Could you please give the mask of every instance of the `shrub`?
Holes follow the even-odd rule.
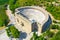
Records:
[[[11,36],[9,27],[7,30],[6,28],[6,31],[9,38]]]
[[[8,0],[0,0],[0,5],[3,5],[8,3],[10,1]]]
[[[11,33],[14,38],[19,38],[20,34],[20,32],[13,26],[11,26],[10,29]]]
[[[8,27],[10,28],[6,29],[8,37],[12,36],[14,38],[19,38],[20,37],[20,33],[14,26],[10,26]]]
[[[60,31],[51,39],[52,40],[60,40]]]
[[[34,31],[33,36],[33,38],[32,36],[30,40],[46,40],[42,35],[38,36]]]
[[[56,29],[60,30],[60,26],[56,25],[51,25],[51,29]]]

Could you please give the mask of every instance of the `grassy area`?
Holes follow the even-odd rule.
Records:
[[[1,28],[0,26],[0,30],[4,29],[5,27],[6,26],[2,26]]]

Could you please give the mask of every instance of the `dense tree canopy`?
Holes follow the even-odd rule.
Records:
[[[6,14],[5,10],[5,6],[8,2],[8,0],[0,0],[0,27],[5,25],[6,26],[8,24],[9,20],[8,16]]]
[[[0,5],[3,5],[8,3],[10,1],[8,0],[0,0]]]
[[[20,33],[14,26],[10,26],[7,30],[6,28],[7,34],[9,37],[11,36],[15,38],[19,38],[20,37]]]
[[[4,6],[0,6],[0,26],[3,26],[8,24],[9,20],[7,14],[6,16],[5,7]]]

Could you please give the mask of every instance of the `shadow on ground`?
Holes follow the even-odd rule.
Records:
[[[45,24],[44,24],[42,28],[42,32],[45,32],[49,27],[50,29],[50,24],[52,24],[52,20],[50,16],[50,14],[48,20]]]
[[[25,32],[20,32],[20,38],[18,39],[22,40],[26,38],[27,37],[27,33]]]

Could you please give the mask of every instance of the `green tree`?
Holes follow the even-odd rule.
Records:
[[[3,5],[8,3],[10,1],[8,0],[0,0],[0,5]]]
[[[60,31],[51,39],[52,40],[60,40]]]
[[[9,21],[9,19],[7,15],[6,14],[4,5],[2,6],[0,6],[0,27],[3,26],[7,26],[7,25]]]
[[[20,32],[13,26],[11,26],[10,29],[11,33],[14,38],[19,38],[20,34]]]
[[[9,36],[10,37],[11,36],[15,38],[19,38],[20,37],[20,33],[14,26],[10,26],[8,27],[10,28],[6,29],[8,37]]]

